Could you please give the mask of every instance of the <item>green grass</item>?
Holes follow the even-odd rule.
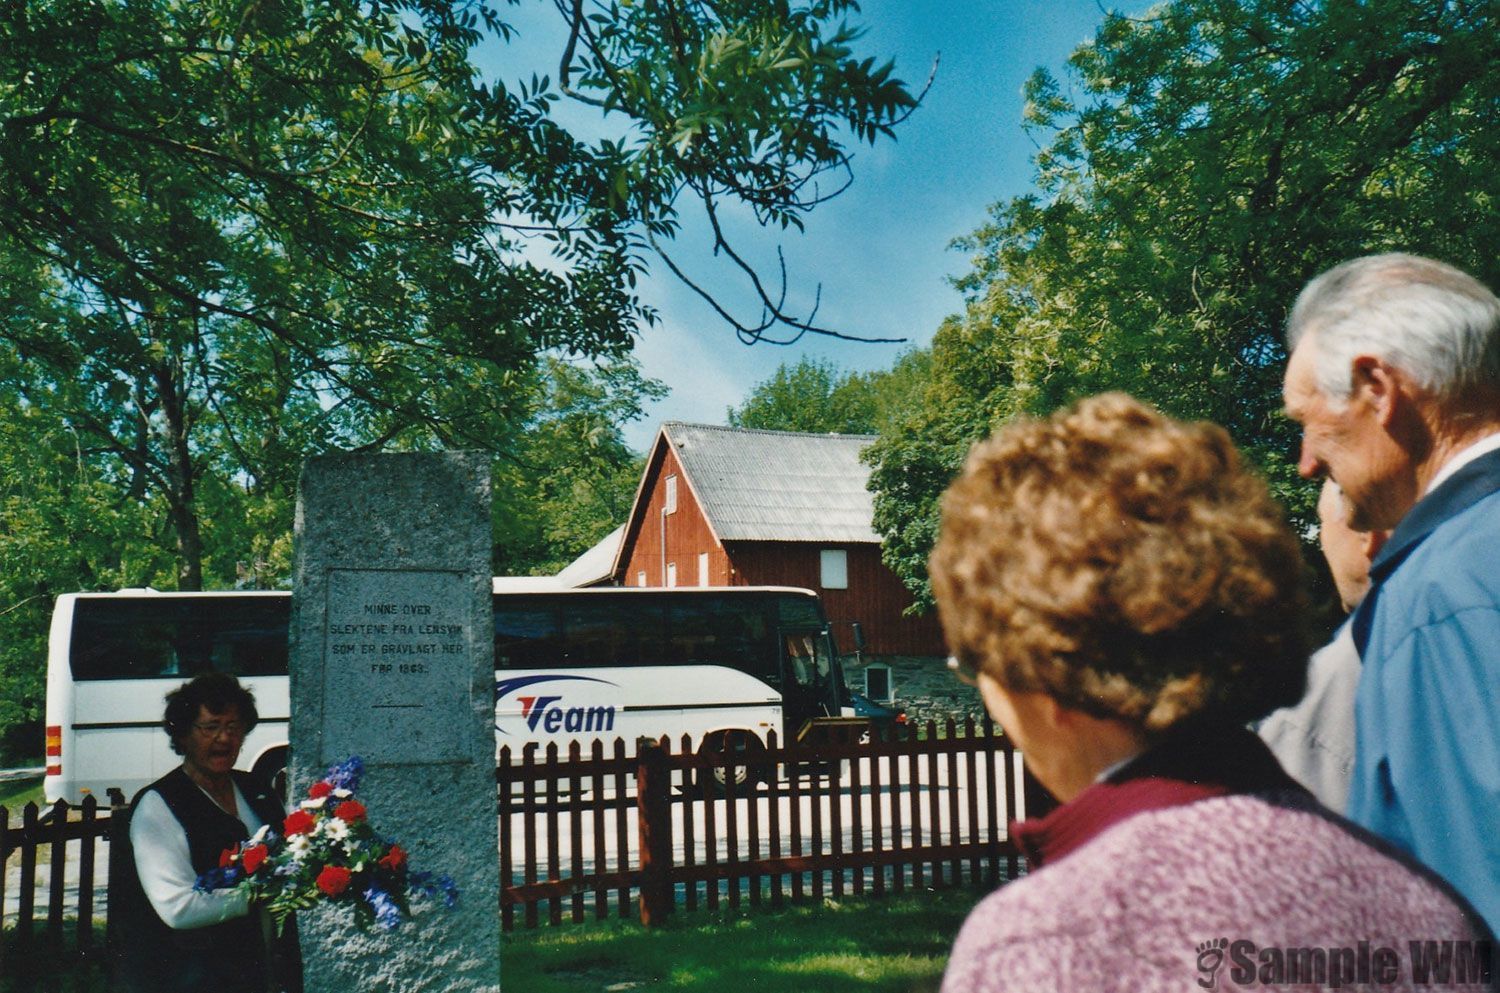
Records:
[[[965,915],[981,895],[969,889],[789,908],[717,915],[701,912],[675,915],[666,926],[647,930],[634,921],[559,927],[509,934],[503,942],[502,977],[506,993],[620,993],[631,990],[779,993],[853,993],[928,993],[937,989],[952,942]]]
[[[43,777],[35,777],[0,784],[0,806],[7,808],[10,828],[18,828],[23,822],[23,810],[26,804],[36,802],[40,813],[45,813],[46,809],[43,794]],[[43,846],[37,850],[37,865],[50,864],[51,856],[50,846]],[[19,854],[12,853],[9,859],[13,862],[19,859]]]
[[[505,935],[502,941],[502,983],[505,993],[628,993],[632,990],[713,993],[936,993],[954,936],[967,913],[982,893],[960,889],[787,908],[747,910],[738,914],[700,912],[675,914],[664,927],[647,929],[633,921],[550,927]],[[0,993],[45,990],[61,993],[105,993],[107,983],[100,963],[82,963],[70,956],[55,961],[40,944],[19,962],[12,953],[0,982]],[[103,947],[103,928],[96,930],[96,942]],[[13,935],[6,934],[7,944],[14,950]]]
[[[18,820],[21,810],[27,803],[34,802],[40,807],[44,805],[43,792],[43,777],[36,777],[0,783],[0,805],[11,811],[13,820]]]

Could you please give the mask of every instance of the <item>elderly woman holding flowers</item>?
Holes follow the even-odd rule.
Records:
[[[1484,932],[1447,885],[1320,806],[1284,772],[1246,723],[1298,698],[1306,666],[1300,548],[1262,482],[1247,469],[1222,428],[1174,421],[1122,394],[1095,397],[1048,419],[1013,423],[976,448],[943,501],[941,533],[930,564],[933,587],[950,648],[1037,778],[1063,805],[1013,830],[1032,870],[976,907],[956,940],[943,985],[944,993],[1220,989],[1314,983],[1334,987],[1356,983],[1361,948],[1405,955],[1412,940],[1475,942]],[[1287,973],[1287,950],[1322,954],[1321,974],[1300,979]],[[1382,989],[1411,989],[1412,971],[1403,967]]]
[[[193,679],[167,696],[164,727],[183,764],[140,792],[132,803],[128,851],[118,879],[120,892],[112,895],[112,911],[123,918],[118,980],[127,990],[166,993],[209,990],[239,993],[298,988],[295,935],[285,935],[272,955],[270,923],[241,891],[204,892],[197,884],[200,875],[219,866],[233,850],[246,871],[253,871],[268,853],[261,841],[282,822],[282,808],[267,782],[234,768],[246,735],[259,720],[253,696],[231,676],[214,672]]]

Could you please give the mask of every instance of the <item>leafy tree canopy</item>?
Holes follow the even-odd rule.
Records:
[[[172,523],[182,588],[205,582],[201,489],[208,479],[241,478],[254,493],[289,491],[300,456],[325,448],[464,446],[505,452],[527,413],[517,384],[542,353],[619,356],[649,313],[634,292],[650,253],[676,233],[684,204],[748,203],[765,224],[794,225],[818,202],[817,177],[847,167],[846,143],[885,135],[914,101],[890,70],[855,55],[848,0],[800,4],[739,0],[689,4],[559,5],[571,29],[555,88],[545,78],[513,89],[478,79],[469,51],[486,36],[509,37],[500,8],[481,2],[140,2],[69,0],[55,4],[6,6],[0,34],[0,343],[10,351],[10,383],[22,402],[61,414],[137,499],[161,495]],[[623,139],[580,140],[551,116],[561,98],[581,100],[624,120]],[[760,330],[792,318],[774,312]]]
[[[550,575],[558,571],[627,519],[645,460],[625,444],[622,427],[641,418],[644,404],[667,395],[664,384],[642,376],[634,360],[618,359],[585,366],[546,358],[530,398],[526,432],[516,450],[501,461],[496,473],[496,540],[494,568],[496,575]]]
[[[774,430],[826,433],[872,434],[894,423],[914,391],[923,388],[931,367],[928,352],[915,349],[904,354],[891,369],[864,373],[842,371],[832,362],[803,357],[794,364],[783,363],[770,378],[755,385],[739,407],[727,409],[726,420],[730,426]]]
[[[959,281],[967,309],[938,329],[932,348],[934,373],[922,403],[875,448],[876,521],[889,563],[930,603],[925,564],[936,531],[937,499],[971,443],[1018,414],[1043,414],[1087,394],[1122,388],[1182,417],[1213,419],[1229,428],[1300,521],[1310,522],[1314,492],[1294,478],[1296,431],[1280,414],[1284,316],[1301,285],[1318,271],[1357,254],[1398,249],[1434,255],[1500,285],[1500,171],[1500,31],[1493,4],[1431,0],[1372,0],[1357,5],[1294,0],[1174,0],[1139,18],[1107,15],[1096,37],[1070,58],[1068,86],[1039,70],[1028,84],[1027,124],[1039,137],[1034,192],[992,206],[988,222],[959,244],[973,254],[973,269]]]
[[[851,0],[706,0],[689,4],[558,2],[569,31],[557,77],[514,85],[481,78],[470,58],[477,43],[510,39],[504,4],[482,0],[59,0],[0,6],[0,421],[11,436],[36,439],[37,451],[11,454],[8,467],[35,507],[8,506],[5,539],[23,544],[0,570],[13,597],[142,582],[187,589],[280,577],[300,459],[326,449],[469,447],[492,451],[516,481],[526,466],[572,466],[579,487],[617,469],[623,453],[567,414],[553,443],[536,440],[564,392],[631,409],[653,390],[623,358],[650,312],[636,294],[636,279],[667,252],[687,210],[697,204],[715,227],[721,207],[746,204],[765,225],[794,228],[848,166],[847,146],[885,136],[915,102],[893,71],[858,53]],[[516,569],[564,556],[595,524],[557,514],[539,545],[510,550]],[[781,310],[775,280],[764,281],[766,317],[734,324],[747,337],[822,330]],[[571,133],[556,118],[562,100],[593,104],[612,124],[608,138]],[[501,477],[496,491],[514,501],[563,499]],[[579,453],[537,452],[537,447],[598,441]],[[720,255],[741,257],[720,232]],[[530,512],[516,504],[502,511],[518,521]],[[688,261],[665,260],[687,276]]]

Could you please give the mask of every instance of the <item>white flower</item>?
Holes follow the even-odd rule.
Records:
[[[302,809],[313,810],[322,808],[326,802],[326,797],[318,797],[320,798],[306,800],[302,801],[300,805]]]
[[[252,845],[264,842],[269,834],[271,829],[269,824],[260,827],[250,838],[247,844]]]
[[[288,839],[286,849],[294,860],[299,861],[311,850],[311,842],[306,834],[297,834]]]
[[[353,795],[350,790],[343,788],[337,788],[332,791],[332,796],[339,799],[347,798]]]
[[[323,833],[326,837],[335,842],[340,842],[349,836],[349,827],[345,822],[339,819],[333,819],[325,824]]]

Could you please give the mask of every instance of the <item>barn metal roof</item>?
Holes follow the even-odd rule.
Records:
[[[875,440],[875,436],[781,432],[666,421],[661,428],[684,467],[687,480],[719,540],[862,542],[879,543],[881,537],[872,529],[873,501],[867,486],[870,469],[859,460],[860,452]]]

